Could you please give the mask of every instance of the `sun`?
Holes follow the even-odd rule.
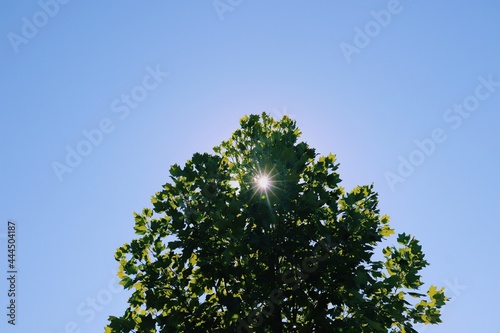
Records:
[[[269,188],[270,182],[269,177],[265,175],[261,175],[257,177],[256,178],[256,182],[258,186],[261,190],[265,190]]]

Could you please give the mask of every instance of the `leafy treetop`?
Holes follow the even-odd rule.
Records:
[[[383,248],[381,260],[374,260],[372,256],[380,243],[395,231],[389,227],[389,216],[379,214],[378,199],[372,185],[358,186],[347,193],[341,185],[334,154],[319,157],[307,143],[298,141],[300,134],[295,122],[286,116],[278,121],[264,113],[244,117],[230,139],[215,147],[213,154],[197,153],[182,166],[174,165],[170,168],[171,181],[152,197],[153,208],[145,208],[140,214],[135,213],[135,231],[138,237],[120,247],[114,256],[120,264],[119,275],[123,287],[134,290],[124,314],[120,317],[111,316],[106,332],[365,332],[416,332],[414,326],[419,323],[431,324],[440,323],[440,309],[447,300],[443,290],[432,286],[424,293],[419,291],[423,285],[419,271],[428,265],[418,241],[412,236],[402,233],[397,236],[396,245]]]

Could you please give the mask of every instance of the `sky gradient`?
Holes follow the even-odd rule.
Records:
[[[150,198],[168,179],[168,168],[175,163],[182,164],[196,152],[208,152],[238,128],[241,116],[265,111],[278,118],[286,113],[296,120],[303,139],[323,155],[333,152],[340,164],[339,172],[345,188],[372,183],[379,194],[381,212],[391,216],[391,225],[398,232],[410,233],[420,240],[430,266],[423,271],[423,281],[447,288],[447,295],[454,299],[443,309],[443,324],[418,331],[470,333],[479,327],[486,332],[498,331],[497,317],[498,243],[499,171],[500,111],[500,5],[495,1],[377,1],[363,2],[318,0],[314,2],[220,0],[161,2],[88,2],[64,0],[19,1],[0,4],[1,60],[0,136],[1,140],[0,243],[0,330],[10,332],[102,332],[109,315],[122,315],[128,294],[116,283],[115,249],[133,238],[133,212],[151,206]],[[17,222],[17,319],[15,328],[7,323],[7,220]]]

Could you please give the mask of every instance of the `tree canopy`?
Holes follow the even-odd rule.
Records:
[[[124,287],[133,291],[124,314],[120,317],[110,316],[106,332],[185,332],[416,332],[415,325],[420,323],[433,324],[440,322],[440,309],[448,300],[443,290],[431,285],[424,293],[420,271],[428,265],[418,240],[404,232],[395,236],[394,246],[383,247],[380,243],[396,232],[389,225],[389,217],[379,213],[377,194],[371,185],[359,186],[347,192],[341,185],[335,155],[320,156],[307,143],[298,141],[300,133],[295,121],[286,116],[278,121],[265,113],[243,117],[238,128],[228,140],[215,147],[213,153],[196,153],[182,166],[175,164],[170,169],[170,180],[151,198],[152,206],[134,214],[136,238],[117,249],[115,257],[120,264],[118,274]]]

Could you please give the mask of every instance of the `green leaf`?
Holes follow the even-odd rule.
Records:
[[[387,237],[395,233],[396,232],[387,225],[384,225],[380,230],[379,234],[384,237]]]
[[[420,293],[412,292],[408,292],[409,295],[415,298],[420,298],[425,296],[424,294]]]
[[[133,284],[134,283],[132,279],[126,276],[119,282],[119,283],[124,286],[125,289],[129,289]]]
[[[407,245],[409,244],[411,239],[411,235],[407,235],[404,233],[402,233],[398,235],[397,241],[398,243],[403,245]]]
[[[137,267],[130,262],[128,262],[124,267],[124,269],[125,273],[130,275],[135,274],[138,272]]]
[[[134,226],[135,233],[138,235],[144,235],[147,231],[147,227],[144,225],[138,225]]]
[[[178,177],[182,175],[182,170],[178,164],[174,164],[170,169],[170,174],[174,177]]]

